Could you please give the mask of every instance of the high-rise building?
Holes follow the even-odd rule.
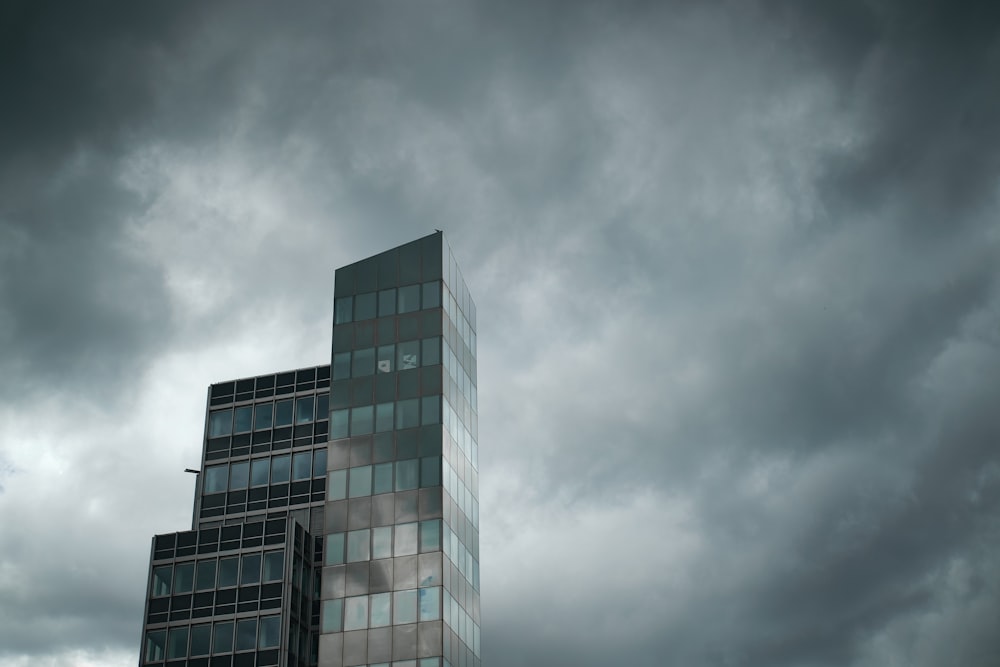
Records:
[[[177,667],[480,667],[479,532],[475,306],[444,236],[439,232],[335,271],[332,364],[214,384],[209,389],[201,468],[197,475],[192,530],[153,537],[140,666]]]

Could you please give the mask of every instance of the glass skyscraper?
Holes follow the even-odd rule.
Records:
[[[336,270],[332,364],[214,384],[209,389],[202,464],[197,480],[192,530],[153,538],[140,665],[222,667],[318,666],[325,667],[480,667],[478,472],[475,306],[448,245],[440,232]]]

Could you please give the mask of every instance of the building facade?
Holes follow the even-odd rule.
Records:
[[[209,388],[202,463],[197,475],[192,529],[153,538],[140,665],[207,667],[480,667],[478,444],[475,306],[444,236],[437,233],[335,271],[332,364],[214,384]]]

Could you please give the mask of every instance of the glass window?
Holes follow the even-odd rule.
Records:
[[[289,481],[290,455],[274,456],[271,461],[271,480],[272,484],[285,483]]]
[[[196,591],[215,589],[216,575],[216,562],[213,558],[212,560],[202,560],[197,562]]]
[[[436,281],[424,283],[422,286],[422,294],[423,300],[422,305],[423,309],[435,308],[440,306],[440,283]]]
[[[173,594],[189,593],[193,590],[194,568],[194,562],[178,563],[174,568],[173,585]]]
[[[352,322],[353,297],[348,296],[335,299],[335,324],[340,324]]]
[[[402,429],[419,426],[420,410],[420,406],[419,399],[410,399],[406,400],[398,401],[395,409],[396,429]]]
[[[346,379],[350,377],[351,352],[341,352],[333,355],[333,365],[332,374],[334,380],[342,379]]]
[[[247,488],[249,471],[249,461],[234,463],[231,466],[230,479],[229,490],[238,490]]]
[[[260,583],[261,569],[261,554],[247,554],[242,557],[241,585],[250,585]]]
[[[399,288],[398,293],[398,312],[402,314],[416,311],[420,309],[420,285],[411,285]]]
[[[394,404],[390,402],[378,404],[375,409],[375,432],[384,432],[391,431],[393,427],[394,417]]]
[[[263,566],[264,568],[263,581],[267,582],[274,581],[280,581],[283,577],[284,551],[274,551],[264,554]]]
[[[280,616],[276,615],[260,617],[260,624],[258,642],[258,649],[278,647],[280,642]]]
[[[327,500],[341,500],[346,498],[347,484],[347,470],[331,471],[328,475],[328,479]]]
[[[391,625],[391,616],[390,612],[391,606],[391,593],[382,593],[370,595],[370,627],[381,627]]]
[[[399,370],[405,370],[419,367],[419,353],[420,345],[419,341],[408,341],[397,344],[397,366]]]
[[[355,407],[351,411],[351,428],[350,432],[352,436],[369,434],[373,432],[374,411],[371,405]]]
[[[238,620],[236,631],[236,642],[235,651],[254,649],[256,644],[256,632],[257,618]]]
[[[427,425],[440,423],[440,396],[426,396],[421,399],[421,425]]]
[[[326,565],[335,565],[344,563],[345,533],[334,533],[327,536],[327,540],[325,553],[326,557]]]
[[[331,439],[346,438],[349,434],[349,409],[331,411],[329,429]]]
[[[359,596],[345,599],[344,623],[344,630],[347,631],[361,629],[367,627],[368,615],[368,596]]]
[[[227,653],[233,651],[233,636],[234,624],[230,622],[215,623],[214,630],[214,634],[213,653]]]
[[[373,468],[374,474],[373,495],[390,492],[394,489],[392,485],[393,479],[392,471],[393,469],[393,463],[388,463],[376,464]]]
[[[263,403],[255,405],[255,415],[254,430],[265,430],[271,428],[272,424],[273,410],[273,403]]]
[[[388,373],[393,371],[393,364],[395,352],[395,345],[390,344],[377,347],[377,371],[380,373]]]
[[[152,595],[156,597],[169,595],[171,590],[172,566],[162,566],[154,569],[153,576],[153,590]]]
[[[187,650],[188,628],[186,627],[173,628],[169,629],[166,658],[169,660],[187,657]]]
[[[419,589],[419,621],[428,621],[437,620],[440,616],[440,588],[436,587]]]
[[[372,477],[372,465],[350,468],[350,481],[349,490],[351,498],[361,497],[371,495]]]
[[[381,317],[395,315],[396,289],[387,289],[379,292],[378,315]]]
[[[243,406],[235,409],[234,416],[234,432],[237,433],[247,432],[251,431],[253,407],[251,406]]]
[[[236,586],[238,579],[238,557],[231,557],[229,558],[223,558],[219,560],[218,577],[218,585],[220,588]]]
[[[388,558],[392,556],[392,526],[372,528],[372,559],[377,559]]]
[[[292,467],[292,480],[295,481],[310,479],[312,476],[312,452],[301,452],[293,454]]]
[[[370,530],[368,529],[349,531],[347,541],[347,562],[358,562],[370,559]]]
[[[270,458],[260,458],[251,461],[251,469],[250,480],[251,486],[260,486],[268,484],[269,478]]]
[[[410,555],[417,553],[418,539],[418,523],[408,523],[406,524],[400,524],[395,526],[394,545],[394,556]]]
[[[441,529],[440,520],[435,519],[420,522],[419,538],[420,546],[420,552],[425,552],[434,551],[440,549]]]
[[[210,412],[209,433],[209,437],[217,437],[230,435],[232,427],[232,409],[221,410]]]
[[[355,297],[355,321],[359,321],[369,319],[376,317],[376,292],[369,292],[371,293],[360,294]]]
[[[352,377],[360,377],[374,374],[374,348],[367,348],[354,351],[353,356]]]
[[[222,492],[226,490],[228,478],[228,465],[208,466],[205,470],[205,476],[204,493],[207,494]]]
[[[396,462],[396,483],[395,487],[396,491],[400,491],[414,489],[418,488],[419,463],[419,459],[410,459]]]
[[[314,414],[313,410],[314,406],[314,396],[307,396],[296,399],[296,407],[295,424],[302,424],[310,422],[314,420]]]
[[[424,338],[421,342],[422,365],[426,366],[440,364],[440,337]]]
[[[211,646],[211,624],[200,625],[192,626],[191,632],[190,656],[196,656],[209,655]]]
[[[316,402],[315,419],[318,421],[326,420],[328,418],[329,402],[329,394],[325,393],[316,395]]]
[[[327,451],[324,447],[323,449],[314,450],[313,465],[313,477],[326,477]]]
[[[413,623],[417,622],[417,589],[398,591],[394,592],[393,609],[393,624],[400,624]]]
[[[288,426],[292,424],[292,415],[293,407],[291,398],[286,400],[278,401],[275,405],[275,427]]]
[[[340,632],[342,627],[343,603],[342,599],[328,600],[323,602],[322,611],[322,633],[336,632]]]
[[[146,638],[145,660],[148,662],[161,661],[165,658],[166,630],[148,631]]]

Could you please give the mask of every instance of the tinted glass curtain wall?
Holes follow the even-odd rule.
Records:
[[[273,665],[340,667],[480,667],[478,440],[476,361],[476,308],[450,248],[440,232],[336,270],[334,290],[334,320],[331,364],[214,384],[209,389],[204,441],[191,530],[153,538],[140,666],[263,667]]]

